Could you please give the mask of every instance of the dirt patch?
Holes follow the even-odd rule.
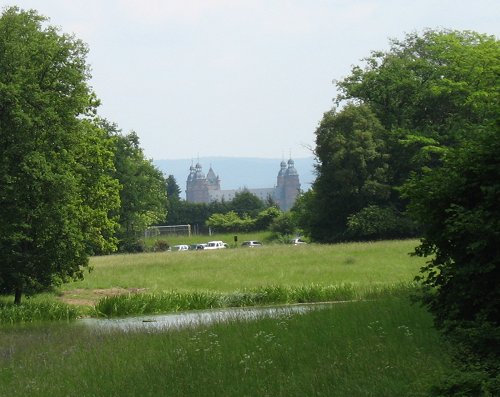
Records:
[[[83,289],[78,289],[66,291],[63,291],[61,296],[58,298],[63,302],[69,304],[83,306],[93,306],[100,299],[107,296],[116,296],[121,295],[142,293],[146,291],[146,288],[126,288],[112,287],[114,288],[102,289],[95,289],[91,290]]]

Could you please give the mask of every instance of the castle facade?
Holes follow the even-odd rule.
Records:
[[[294,166],[294,161],[290,158],[287,162],[281,160],[276,186],[271,188],[244,189],[222,190],[219,176],[215,174],[211,166],[206,176],[202,171],[202,167],[200,163],[190,167],[189,174],[186,183],[186,201],[196,203],[209,203],[215,201],[229,201],[233,199],[236,194],[245,190],[255,195],[265,202],[269,197],[277,203],[281,210],[285,211],[290,209],[293,205],[300,191],[300,185],[299,176]]]

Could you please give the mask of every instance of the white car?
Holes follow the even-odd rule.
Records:
[[[305,241],[299,238],[295,238],[290,241],[291,244],[295,245],[308,244]]]
[[[209,241],[205,247],[204,249],[207,250],[222,249],[227,248],[227,244],[221,241]]]
[[[256,241],[252,240],[250,241],[244,241],[241,245],[242,247],[246,247],[250,248],[255,247],[261,247],[263,245],[260,241]]]
[[[185,251],[189,250],[189,246],[187,245],[177,245],[173,246],[171,250],[174,251]]]

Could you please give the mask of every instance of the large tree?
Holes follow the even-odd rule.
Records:
[[[20,303],[22,294],[50,286],[74,278],[82,277],[84,268],[88,265],[88,256],[95,248],[103,251],[112,249],[116,222],[109,214],[119,206],[118,185],[111,175],[113,171],[112,150],[102,133],[91,120],[97,101],[87,82],[90,76],[86,60],[87,48],[83,43],[71,36],[60,34],[56,28],[46,25],[46,19],[33,11],[23,11],[13,7],[5,10],[0,19],[0,290],[5,293],[15,293],[15,303]]]
[[[500,94],[497,85],[499,71],[498,42],[495,37],[469,31],[427,30],[421,34],[415,33],[407,34],[403,40],[392,40],[390,50],[386,52],[374,51],[365,61],[364,67],[355,66],[348,77],[336,82],[340,93],[336,99],[337,104],[354,101],[364,103],[371,108],[388,133],[385,138],[391,155],[389,159],[391,180],[394,185],[403,185],[411,172],[419,170],[423,167],[439,165],[443,147],[456,146],[461,140],[475,134],[477,125],[486,125],[496,118]]]
[[[463,142],[473,138],[479,127],[487,126],[497,117],[500,94],[497,82],[500,68],[498,42],[494,37],[467,31],[429,30],[420,34],[414,33],[406,35],[403,40],[392,40],[390,49],[386,52],[374,51],[365,61],[364,66],[355,66],[347,77],[336,82],[340,92],[336,99],[340,112],[326,114],[317,132],[318,178],[314,185],[314,200],[307,200],[315,208],[321,208],[322,214],[316,219],[307,219],[310,234],[321,240],[333,240],[350,229],[345,238],[361,228],[366,229],[363,233],[368,237],[382,225],[376,219],[386,219],[388,214],[396,214],[395,221],[389,223],[405,228],[402,234],[412,233],[411,224],[400,219],[405,210],[407,202],[400,196],[400,189],[413,173],[419,174],[429,168],[439,167],[447,148],[460,146]],[[332,160],[345,152],[343,140],[326,145],[321,136],[328,137],[331,133],[323,132],[325,123],[355,105],[370,110],[373,122],[371,126],[382,132],[375,136],[382,143],[386,166],[382,181],[379,172],[369,177],[390,186],[385,202],[380,202],[381,196],[369,198],[356,192],[367,174],[357,173],[357,180],[344,179],[343,183],[337,175],[352,173],[353,163]],[[343,139],[351,145],[349,151],[353,153],[365,151],[363,139],[359,139],[351,132],[346,132]],[[353,194],[345,194],[350,188]],[[350,220],[346,222],[346,214]]]
[[[385,152],[385,144],[382,138],[384,130],[368,106],[348,105],[338,113],[334,111],[326,113],[316,132],[317,178],[313,185],[315,193],[313,201],[309,203],[316,209],[314,218],[307,221],[307,225],[300,225],[306,229],[310,226],[309,235],[319,241],[336,241],[344,239],[348,217],[369,205],[381,204],[387,201],[390,193],[390,189],[387,184],[387,156]]]

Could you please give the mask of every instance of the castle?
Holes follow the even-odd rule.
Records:
[[[220,183],[220,178],[216,175],[211,166],[206,176],[203,172],[199,161],[195,166],[191,165],[189,175],[186,182],[186,201],[196,203],[209,203],[215,201],[229,201],[233,199],[236,193],[244,191],[243,189],[221,190]],[[278,173],[276,187],[270,188],[244,189],[264,201],[270,198],[279,205],[280,209],[284,211],[289,210],[293,205],[300,191],[300,185],[299,176],[294,166],[294,162],[291,158],[286,162],[281,160],[280,169]]]

